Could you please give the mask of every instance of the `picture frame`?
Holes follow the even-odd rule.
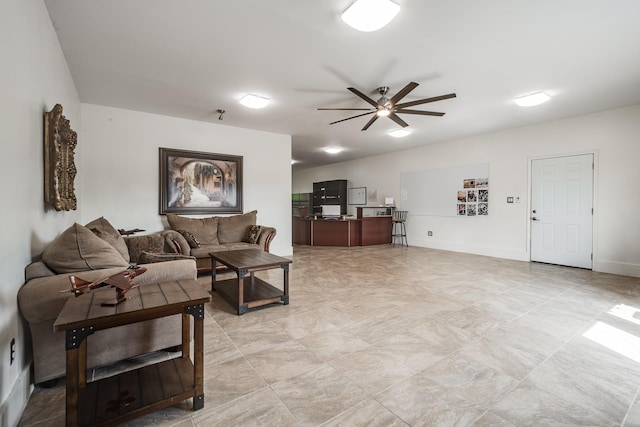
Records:
[[[75,163],[75,149],[77,145],[77,134],[70,126],[69,120],[62,114],[63,108],[60,104],[56,104],[51,111],[44,113],[44,196],[45,206],[60,211],[77,210],[77,200],[74,183],[77,170]]]
[[[243,205],[242,191],[243,179],[243,157],[241,156],[166,148],[159,148],[159,211],[161,215],[169,213],[184,214],[242,213]]]
[[[367,198],[367,187],[355,187],[348,189],[348,205],[365,205]]]

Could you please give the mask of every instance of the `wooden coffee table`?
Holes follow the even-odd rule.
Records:
[[[212,290],[217,292],[237,308],[237,314],[242,315],[249,309],[274,303],[281,302],[286,306],[289,302],[289,265],[293,260],[273,255],[260,249],[245,249],[225,252],[214,252],[210,253],[213,268],[218,261],[237,273],[237,278],[220,281],[216,281],[216,269],[212,268]],[[283,291],[254,276],[255,271],[282,268],[284,272],[284,278]]]
[[[127,294],[127,300],[116,306],[107,307],[100,305],[106,301],[113,301],[116,291],[112,288],[102,288],[76,298],[69,298],[54,324],[55,331],[66,331],[66,426],[114,425],[174,404],[180,401],[193,397],[193,410],[204,407],[203,363],[204,304],[211,300],[210,293],[194,280],[181,280],[157,284],[144,285],[131,289]],[[100,330],[176,314],[182,314],[182,356],[114,376],[87,383],[86,378],[87,337]],[[193,364],[190,358],[190,315],[194,318],[194,345]]]

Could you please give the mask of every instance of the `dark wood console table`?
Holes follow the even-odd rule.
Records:
[[[106,307],[100,304],[113,301],[116,291],[112,288],[103,288],[67,301],[54,324],[54,330],[66,332],[66,426],[115,425],[193,397],[193,409],[198,410],[204,407],[203,363],[204,304],[211,300],[210,293],[194,280],[182,280],[150,285],[142,285],[127,292],[127,300],[116,306]],[[96,381],[87,383],[86,378],[87,337],[96,331],[177,314],[182,314],[182,356],[138,369]],[[190,315],[194,318],[194,346],[193,363],[190,358]]]
[[[281,302],[285,305],[289,304],[289,265],[294,261],[274,255],[259,249],[244,249],[225,252],[213,252],[209,254],[212,260],[212,266],[217,261],[225,265],[236,272],[237,278],[220,281],[216,281],[216,270],[212,269],[212,290],[217,292],[237,308],[237,314],[242,315],[249,309],[274,303]],[[255,271],[266,270],[280,268],[284,270],[284,278],[283,291],[254,276]]]

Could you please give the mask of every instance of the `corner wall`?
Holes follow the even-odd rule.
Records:
[[[314,181],[337,179],[348,179],[351,187],[367,187],[368,192],[377,191],[377,201],[368,203],[372,205],[383,203],[385,197],[394,197],[397,206],[401,206],[400,191],[400,174],[404,172],[426,170],[484,163],[489,163],[490,194],[489,217],[449,217],[409,215],[407,230],[410,245],[529,261],[529,166],[531,159],[592,152],[596,154],[594,214],[594,270],[604,272],[640,277],[640,228],[637,224],[637,214],[640,210],[640,198],[634,196],[639,174],[640,145],[637,141],[640,134],[640,104],[588,115],[435,144],[393,153],[293,172],[293,192],[310,192]],[[519,196],[522,203],[506,204],[506,196]],[[427,237],[427,230],[433,231],[433,237]]]
[[[56,103],[60,103],[74,130],[81,131],[79,98],[43,0],[5,0],[0,3],[0,50],[3,56],[3,64],[0,69],[0,115],[2,122],[0,129],[0,141],[3,161],[0,170],[0,180],[3,184],[1,218],[3,243],[0,247],[0,426],[16,426],[29,396],[31,350],[17,303],[17,293],[24,281],[24,268],[44,246],[79,216],[79,211],[61,212],[45,210],[43,184],[43,112],[51,110]],[[13,337],[16,341],[16,360],[10,364],[10,342]],[[83,149],[78,147],[75,156]]]
[[[243,211],[258,210],[258,224],[277,228],[277,234],[271,245],[271,252],[283,256],[292,255],[290,199],[291,189],[291,136],[252,130],[88,104],[82,104],[83,131],[82,138],[89,146],[78,164],[79,178],[82,188],[82,224],[103,216],[117,228],[131,229],[140,228],[149,233],[167,229],[166,217],[159,215],[159,147],[243,156]]]

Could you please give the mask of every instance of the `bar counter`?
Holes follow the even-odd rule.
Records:
[[[384,215],[359,218],[351,217],[343,219],[318,219],[293,216],[292,221],[292,236],[294,244],[317,246],[340,246],[344,247],[386,244],[391,244],[392,216]]]

